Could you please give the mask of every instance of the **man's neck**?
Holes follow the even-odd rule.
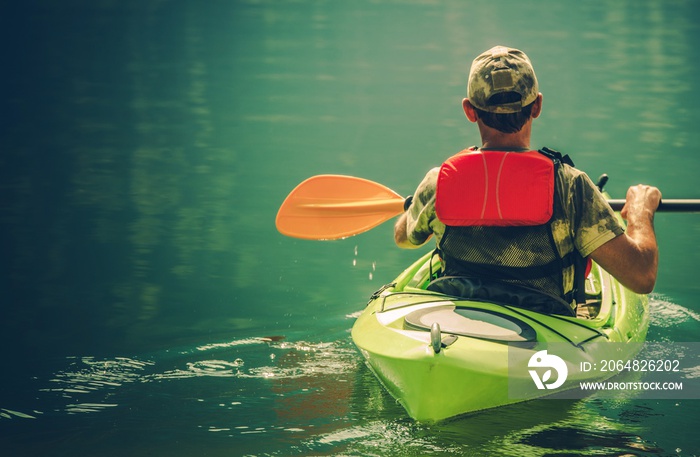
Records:
[[[481,149],[487,149],[507,151],[515,151],[530,150],[531,122],[526,123],[520,131],[513,133],[504,133],[489,127],[479,121],[479,127],[482,140],[482,144]]]
[[[518,152],[525,151],[529,151],[530,149],[529,145],[525,145],[521,146],[513,144],[497,144],[499,145],[484,142],[480,148],[482,150],[507,151],[513,151]]]

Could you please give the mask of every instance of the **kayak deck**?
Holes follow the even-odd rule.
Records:
[[[513,351],[513,343],[564,343],[594,356],[605,350],[606,342],[643,342],[648,328],[648,308],[646,297],[634,294],[625,289],[606,272],[594,264],[586,286],[590,319],[542,314],[522,308],[443,295],[425,289],[430,280],[430,273],[440,267],[428,253],[397,277],[395,281],[373,295],[367,307],[353,326],[352,338],[372,370],[387,389],[406,409],[410,416],[419,421],[436,421],[471,412],[522,401],[508,396],[508,386],[520,375],[524,384],[533,382],[527,373],[517,375],[508,371],[508,350]],[[629,344],[629,351],[634,351],[636,346]]]

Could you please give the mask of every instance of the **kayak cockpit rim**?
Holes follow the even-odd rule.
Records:
[[[436,322],[445,333],[457,336],[463,336],[501,342],[529,342],[536,341],[537,334],[534,328],[520,318],[496,311],[467,306],[459,306],[451,304],[445,304],[437,306],[418,309],[404,316],[404,321],[408,328],[431,331]]]

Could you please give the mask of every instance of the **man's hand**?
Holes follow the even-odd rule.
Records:
[[[404,249],[415,249],[420,247],[424,245],[425,243],[418,245],[413,244],[408,238],[406,229],[407,221],[407,213],[403,213],[403,214],[399,216],[394,228],[394,239],[397,246]]]
[[[653,217],[661,201],[662,194],[658,188],[651,186],[640,184],[627,189],[626,202],[620,213],[623,218],[634,223],[637,217],[642,217],[646,215]]]

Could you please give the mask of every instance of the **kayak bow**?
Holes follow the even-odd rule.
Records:
[[[513,384],[531,385],[533,380],[526,370],[520,373],[509,372],[509,351],[522,351],[521,357],[531,357],[542,344],[564,345],[592,360],[602,360],[607,357],[631,357],[637,353],[645,339],[649,323],[647,297],[635,294],[622,287],[613,277],[595,264],[587,280],[587,298],[593,317],[585,319],[541,314],[512,306],[450,297],[425,290],[430,274],[431,253],[427,253],[408,268],[389,286],[373,295],[368,305],[352,327],[352,338],[371,369],[389,392],[402,404],[410,416],[418,421],[435,422],[468,413],[518,402],[554,393],[550,390],[537,390],[525,396],[512,396]],[[570,385],[578,381],[590,379],[586,373],[569,373]]]

